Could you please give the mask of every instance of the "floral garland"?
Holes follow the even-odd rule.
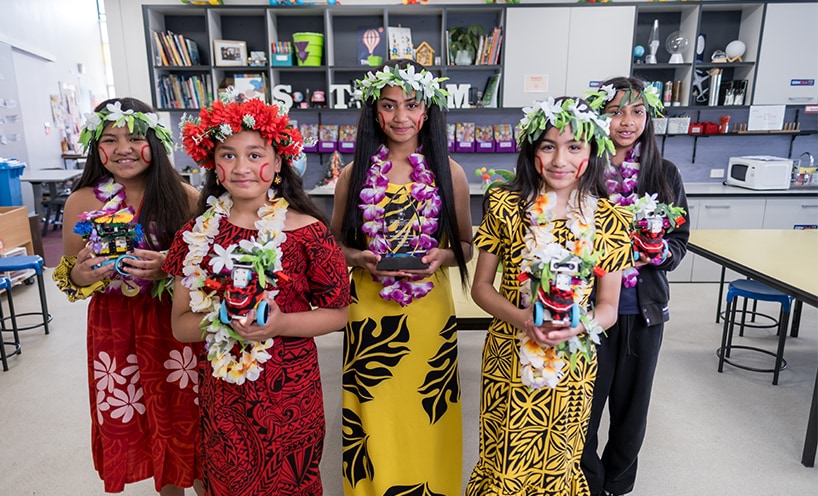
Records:
[[[168,129],[158,122],[158,115],[151,112],[146,113],[136,112],[132,109],[122,110],[120,101],[107,104],[105,109],[98,112],[86,114],[79,140],[87,153],[92,140],[98,141],[105,126],[109,122],[113,122],[114,127],[122,127],[127,125],[129,132],[142,136],[147,136],[148,130],[152,129],[157,137],[164,146],[167,153],[171,154],[173,150],[172,134]]]
[[[215,290],[208,292],[206,286],[209,273],[200,265],[209,252],[211,244],[215,253],[208,262],[216,275],[231,271],[234,261],[252,262],[262,286],[266,286],[265,273],[274,273],[281,270],[281,246],[287,237],[283,230],[288,204],[284,198],[275,199],[275,191],[271,189],[267,192],[269,202],[259,208],[255,226],[258,230],[258,236],[227,247],[213,244],[223,218],[229,217],[233,202],[228,192],[217,198],[211,196],[207,201],[209,208],[195,220],[194,228],[182,235],[189,250],[183,262],[183,274],[182,285],[190,290],[190,307],[193,312],[206,314],[202,321],[208,355],[214,377],[239,385],[258,378],[262,369],[261,365],[271,358],[267,350],[273,346],[273,338],[260,342],[246,342],[228,325],[221,322],[219,316],[221,302]],[[233,350],[237,344],[242,346],[238,356],[234,355]],[[268,298],[274,298],[278,290],[268,292]]]
[[[232,87],[220,95],[221,100],[214,101],[210,108],[202,108],[198,118],[183,114],[179,124],[182,129],[183,145],[187,154],[201,166],[209,170],[215,166],[214,155],[217,142],[222,142],[230,136],[243,131],[258,131],[264,140],[272,145],[276,153],[289,165],[303,157],[303,139],[301,133],[290,123],[286,108],[267,104],[257,98],[241,102],[234,101],[238,95]]]
[[[613,154],[615,150],[614,145],[609,136],[609,117],[605,115],[600,116],[593,108],[583,102],[570,98],[556,100],[550,96],[547,100],[538,102],[532,107],[527,107],[523,109],[525,115],[518,124],[517,143],[521,145],[525,139],[532,144],[544,133],[548,125],[556,127],[561,133],[566,126],[570,125],[577,141],[589,142],[593,140],[597,143],[597,152],[600,156],[607,152]]]
[[[124,186],[116,182],[112,176],[100,181],[93,189],[96,198],[104,204],[99,210],[84,212],[79,217],[79,222],[73,227],[73,232],[81,236],[91,247],[93,253],[100,254],[103,250],[103,243],[98,231],[98,224],[133,224],[128,236],[137,247],[144,236],[141,224],[134,222],[135,212],[132,207],[125,204],[126,195]],[[113,280],[106,286],[106,291],[114,291],[118,290],[127,296],[134,296],[151,285],[151,281],[133,278],[125,278],[123,274],[117,271],[111,275]]]
[[[425,157],[419,150],[409,156],[409,161],[413,168],[410,178],[413,182],[410,188],[410,195],[416,203],[417,216],[413,221],[411,227],[415,234],[407,241],[414,250],[427,251],[438,246],[438,240],[433,237],[438,228],[438,217],[441,207],[441,200],[437,189],[434,185],[435,177],[427,165]],[[386,238],[385,208],[378,204],[385,198],[389,181],[386,175],[392,168],[392,162],[387,160],[390,151],[385,146],[381,146],[377,153],[371,157],[371,165],[367,172],[363,187],[359,196],[362,202],[359,207],[363,215],[362,231],[370,237],[368,248],[376,254],[383,255],[389,252],[389,244]],[[387,301],[394,301],[403,306],[410,304],[414,299],[422,298],[434,288],[432,281],[420,282],[424,276],[402,277],[375,277],[377,281],[383,284],[384,288],[379,293],[380,297]]]
[[[577,192],[573,191],[569,199],[566,212],[566,225],[575,238],[562,247],[553,232],[555,219],[553,210],[557,202],[556,192],[541,192],[528,211],[531,224],[524,237],[525,245],[521,252],[522,260],[519,281],[531,284],[523,284],[520,289],[523,306],[528,307],[543,285],[548,290],[549,281],[552,277],[550,266],[551,261],[576,261],[580,265],[579,273],[572,278],[571,286],[574,305],[580,306],[580,322],[585,326],[585,333],[580,336],[575,336],[555,347],[543,348],[526,333],[522,331],[520,349],[521,379],[524,385],[536,389],[546,386],[555,388],[564,374],[567,359],[572,368],[581,354],[589,361],[594,350],[593,344],[600,344],[599,336],[604,331],[581,303],[592,276],[601,277],[605,272],[596,264],[602,253],[594,251],[595,225],[594,216],[598,203],[597,197],[586,196],[579,202]]]
[[[638,92],[629,87],[621,88],[616,88],[611,84],[604,85],[598,89],[587,92],[585,98],[591,108],[601,112],[608,103],[613,101],[618,91],[625,92],[618,106],[623,107],[629,105],[633,105],[639,102],[643,104],[653,118],[658,118],[663,116],[664,106],[658,90],[655,86],[645,83],[643,89]]]
[[[640,168],[641,144],[638,143],[628,151],[622,164],[618,167],[609,161],[604,172],[606,187],[610,200],[620,206],[627,207],[634,205],[639,197],[637,191]],[[635,267],[630,267],[622,271],[622,283],[625,288],[631,288],[637,285],[639,269]]]
[[[387,86],[399,86],[408,96],[414,92],[417,100],[422,100],[427,106],[436,105],[443,110],[447,109],[449,92],[441,88],[440,83],[446,81],[447,77],[436,78],[426,69],[416,72],[415,66],[408,63],[406,68],[402,69],[397,66],[385,66],[375,73],[370,71],[363,79],[356,81],[356,86],[361,90],[364,101],[373,100],[377,101],[380,97],[381,90]]]

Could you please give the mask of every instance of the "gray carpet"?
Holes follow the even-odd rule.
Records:
[[[642,453],[635,495],[706,495],[735,496],[816,495],[818,470],[803,467],[800,462],[807,415],[818,362],[818,314],[814,308],[805,308],[800,338],[787,340],[785,355],[790,364],[777,386],[771,386],[771,374],[757,374],[729,367],[718,375],[714,351],[720,339],[720,329],[713,321],[717,292],[716,284],[674,284],[671,308],[673,318],[667,327],[655,386],[646,443]],[[51,335],[45,336],[39,331],[27,331],[23,337],[24,354],[10,359],[11,370],[0,374],[0,495],[84,496],[102,494],[102,485],[93,469],[89,446],[90,434],[85,362],[85,303],[69,304],[49,280],[49,302],[55,318]],[[341,495],[340,406],[341,335],[336,333],[319,339],[328,429],[325,454],[322,468],[326,496]],[[464,482],[476,459],[479,391],[479,361],[484,332],[466,331],[460,333],[460,358],[464,420]],[[18,312],[38,308],[36,286],[15,288]],[[772,350],[776,341],[771,331],[749,331],[745,341]],[[154,495],[151,481],[128,485],[125,495]],[[749,362],[756,357],[736,354]]]

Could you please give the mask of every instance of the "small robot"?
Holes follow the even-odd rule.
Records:
[[[654,211],[649,213],[642,219],[636,222],[638,229],[631,233],[634,255],[634,260],[638,260],[641,252],[645,254],[651,259],[661,259],[666,249],[666,245],[663,236],[670,226],[670,223],[666,216]]]
[[[564,261],[552,260],[550,264],[551,279],[547,281],[541,281],[548,284],[548,292],[544,289],[545,284],[540,284],[537,290],[536,300],[534,304],[534,325],[541,326],[544,321],[550,321],[554,324],[576,327],[579,322],[579,307],[574,302],[573,278],[580,276],[580,263],[577,259]]]
[[[206,286],[217,291],[221,298],[221,305],[219,313],[219,318],[222,323],[229,324],[231,320],[244,318],[252,310],[256,311],[256,323],[262,326],[266,324],[269,311],[269,305],[264,293],[274,288],[270,283],[263,287],[259,282],[258,275],[251,265],[241,264],[235,264],[229,276],[226,280],[207,279]]]
[[[78,233],[92,245],[96,256],[106,257],[108,258],[97,267],[113,264],[118,274],[129,277],[122,264],[126,260],[136,260],[137,256],[127,253],[134,250],[142,238],[142,229],[138,223],[133,222],[134,218],[133,214],[128,212],[117,212],[104,214],[79,222],[73,231]]]

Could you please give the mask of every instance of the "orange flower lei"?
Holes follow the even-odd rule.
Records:
[[[291,163],[302,154],[303,140],[301,133],[289,123],[289,117],[285,108],[274,105],[268,105],[257,99],[252,99],[242,102],[230,101],[234,96],[234,92],[228,91],[224,101],[214,101],[210,108],[202,108],[198,118],[183,115],[181,122],[183,145],[187,154],[201,166],[207,169],[214,168],[214,155],[217,142],[223,141],[232,134],[244,131],[258,131],[264,140],[272,145],[278,155],[287,163]]]

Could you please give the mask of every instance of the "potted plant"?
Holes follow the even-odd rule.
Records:
[[[454,56],[454,61],[456,65],[469,65],[473,64],[479,44],[480,38],[483,34],[483,28],[479,25],[473,24],[467,27],[455,27],[450,30],[450,49]]]

